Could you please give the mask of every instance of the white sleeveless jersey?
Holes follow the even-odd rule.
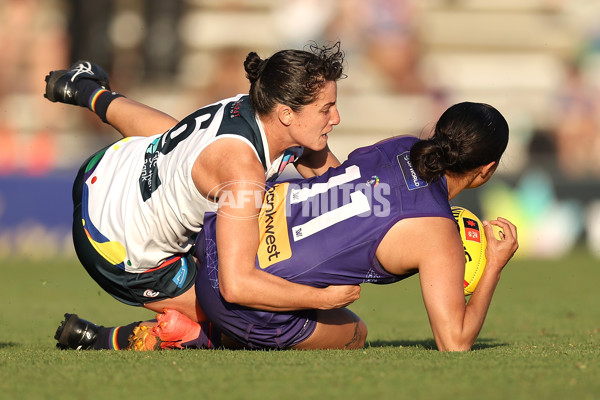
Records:
[[[135,137],[122,139],[98,154],[88,165],[83,188],[82,217],[87,236],[101,255],[115,266],[128,272],[139,273],[158,267],[165,260],[175,255],[187,253],[193,245],[195,234],[202,229],[205,211],[217,211],[217,204],[203,197],[195,187],[191,174],[192,167],[200,152],[211,143],[224,137],[242,140],[252,147],[264,167],[267,180],[274,180],[288,163],[295,161],[302,154],[302,148],[297,147],[286,150],[275,162],[270,163],[268,145],[262,124],[251,107],[247,95],[239,95],[207,106],[191,114],[166,133],[149,137]],[[231,154],[231,162],[235,162],[235,154]]]

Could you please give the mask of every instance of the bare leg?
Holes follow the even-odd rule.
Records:
[[[171,128],[179,122],[176,119],[160,111],[125,97],[121,97],[112,101],[108,107],[106,117],[109,123],[125,137],[136,136],[150,136],[164,132]]]
[[[317,310],[317,326],[314,332],[309,338],[293,347],[293,349],[301,350],[316,349],[358,349],[363,347],[367,336],[367,329],[366,325],[358,316],[348,309],[321,310]]]
[[[145,304],[144,307],[158,313],[162,313],[165,308],[176,310],[182,313],[195,322],[207,321],[207,318],[196,300],[195,291],[195,286],[192,286],[191,288],[181,295],[176,297],[155,302]]]

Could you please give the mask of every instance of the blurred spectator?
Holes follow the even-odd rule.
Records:
[[[301,47],[311,40],[334,42],[340,40],[348,56],[349,74],[355,78],[350,85],[361,90],[366,86],[376,92],[409,93],[422,93],[424,87],[419,71],[420,47],[417,35],[417,14],[415,1],[410,0],[293,0],[279,3],[274,10],[274,20],[283,42],[292,47]]]
[[[562,172],[570,178],[582,178],[588,175],[600,175],[600,169],[597,164],[600,157],[600,126],[598,118],[600,109],[597,91],[586,82],[577,63],[571,63],[567,68],[567,76],[558,97],[558,109],[555,130],[557,158]]]
[[[226,47],[215,52],[214,56],[216,60],[217,66],[214,72],[213,78],[206,90],[206,96],[211,99],[210,102],[216,101],[216,99],[226,98],[235,94],[248,93],[249,89],[249,83],[245,76],[245,72],[243,64],[248,54],[252,50],[234,47]]]
[[[97,0],[92,2],[75,0],[70,0],[71,14],[69,27],[70,35],[73,39],[71,49],[71,62],[81,59],[92,60],[105,68],[111,74],[111,80],[125,92],[138,85],[159,81],[172,81],[177,71],[181,48],[177,26],[183,11],[183,0],[153,0],[120,2],[112,0]]]
[[[353,51],[361,51],[367,63],[371,64],[384,80],[383,87],[389,91],[407,93],[420,93],[425,89],[419,72],[420,50],[417,28],[418,16],[416,4],[413,0],[348,0],[339,2],[338,16],[333,21],[329,28],[328,36],[344,38],[342,44]]]
[[[69,64],[78,60],[91,60],[107,69],[112,69],[112,47],[109,38],[109,26],[112,9],[113,0],[100,0],[88,1],[68,0],[69,12],[69,22],[68,26],[70,41],[70,45]]]
[[[42,95],[44,91],[44,77],[50,68],[65,65],[67,58],[67,39],[64,16],[61,1],[23,0],[5,0],[0,3],[0,45],[3,61],[0,71],[0,135],[4,144],[0,156],[0,173],[24,172],[37,174],[51,169],[56,161],[57,141],[57,131],[65,127],[66,121],[61,117],[60,110],[55,109],[50,112]]]
[[[328,25],[332,23],[333,19],[338,17],[336,14],[340,3],[344,3],[337,0],[289,0],[284,2],[279,2],[273,10],[273,17],[274,23],[281,37],[285,47],[296,48],[300,48],[310,41],[321,41]],[[341,44],[345,47],[344,43]]]
[[[42,93],[40,89],[44,88],[43,78],[47,72],[47,65],[62,64],[66,58],[67,48],[67,36],[64,28],[65,20],[60,12],[60,1],[24,0],[4,0],[0,5],[0,43],[4,62],[0,71],[0,96],[4,96],[14,93]]]

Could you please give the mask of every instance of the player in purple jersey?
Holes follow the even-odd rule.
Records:
[[[255,267],[291,281],[321,287],[332,284],[393,283],[419,272],[423,297],[438,350],[457,351],[470,349],[482,326],[502,270],[518,248],[516,227],[504,218],[483,222],[488,239],[486,270],[468,303],[464,300],[463,283],[465,262],[462,242],[448,202],[463,190],[477,187],[487,182],[495,171],[508,142],[508,125],[500,113],[491,106],[478,103],[461,103],[449,108],[440,119],[431,138],[424,140],[409,137],[389,139],[375,145],[355,150],[342,165],[320,176],[305,180],[276,183],[268,188],[259,222],[261,238]],[[206,217],[204,231],[197,241],[197,256],[201,264],[196,282],[196,295],[208,318],[227,338],[250,348],[310,349],[331,348],[361,348],[365,343],[367,328],[360,318],[347,309],[282,312],[259,311],[228,302],[221,296],[215,214]],[[158,326],[133,338],[134,348],[146,349],[175,347],[189,331],[200,327],[170,310],[159,318]],[[500,226],[504,232],[500,239],[493,238],[491,225]]]
[[[354,151],[342,165],[318,177],[277,183],[268,188],[259,220],[261,240],[256,259],[257,268],[294,282],[321,287],[333,284],[390,284],[419,272],[423,298],[438,349],[445,351],[468,351],[478,336],[502,270],[518,248],[516,227],[504,218],[483,222],[488,241],[486,270],[470,300],[465,304],[463,285],[465,261],[462,242],[448,202],[464,189],[475,188],[487,182],[494,172],[508,142],[508,125],[500,113],[489,105],[475,103],[460,103],[448,109],[437,123],[434,135],[425,141],[410,137],[394,138]],[[310,349],[331,348],[361,348],[365,342],[367,331],[364,321],[347,309],[270,312],[251,309],[225,301],[219,290],[219,262],[214,214],[206,217],[205,229],[197,241],[197,257],[201,265],[196,282],[196,295],[208,318],[228,338],[248,348]],[[139,338],[167,348],[160,340],[174,341],[174,325],[191,326],[173,318],[178,314],[170,311],[153,332],[155,336]],[[504,232],[500,240],[493,237],[491,225],[500,226]]]
[[[193,288],[196,271],[190,251],[194,236],[201,228],[204,208],[219,208],[218,227],[219,247],[222,253],[220,274],[222,294],[230,301],[269,310],[286,310],[315,307],[327,309],[345,306],[358,298],[360,290],[357,286],[338,286],[321,289],[293,283],[256,269],[253,263],[259,241],[257,217],[266,180],[277,176],[286,163],[293,161],[289,149],[303,149],[302,157],[294,164],[303,176],[312,176],[340,164],[327,147],[328,134],[340,121],[337,105],[337,80],[343,77],[343,53],[338,42],[332,46],[311,46],[310,51],[283,50],[263,60],[254,52],[248,54],[244,66],[250,85],[249,95],[203,107],[178,123],[174,118],[110,91],[107,74],[91,62],[77,62],[68,70],[52,71],[46,78],[46,97],[50,100],[87,107],[126,136],[158,136],[141,156],[131,151],[138,138],[112,146],[90,158],[82,168],[74,186],[74,239],[78,256],[91,276],[112,296],[126,304],[141,306],[159,312],[165,307],[175,308],[195,320],[203,320],[202,311],[197,305]],[[125,221],[124,226],[143,228],[156,221],[150,213],[160,217],[164,210],[170,210],[172,219],[159,230],[167,239],[143,241],[146,235],[115,229],[126,238],[119,241],[105,235],[102,228],[90,225],[91,218],[86,207],[104,211],[105,203],[116,204],[111,210]],[[117,149],[129,156],[131,170],[140,176],[138,184],[121,187],[107,185],[107,200],[94,201],[88,195],[96,177],[89,175],[109,162],[109,150]],[[110,348],[114,329],[96,327],[70,313],[56,333],[60,348]],[[156,177],[162,161],[183,149],[189,149],[186,163],[165,179],[176,177],[185,183],[177,193],[202,200],[183,209],[173,202],[163,201],[160,192],[167,185]],[[122,211],[119,196],[137,191],[144,202],[128,201],[147,216],[143,222]],[[139,265],[131,265],[132,253],[142,256],[156,252],[170,253]],[[116,175],[125,180],[131,173],[114,162]],[[201,140],[206,136],[206,147],[185,145],[193,138]],[[122,249],[135,241],[142,242],[135,250]],[[221,194],[241,201],[231,202],[221,201]],[[119,330],[126,342],[128,329]],[[110,227],[114,219],[109,217],[106,226]],[[177,168],[177,159],[168,165]],[[246,199],[246,192],[256,195]],[[105,246],[113,246],[108,254]],[[102,339],[96,340],[98,331]]]

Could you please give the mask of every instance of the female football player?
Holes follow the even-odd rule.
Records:
[[[503,217],[483,224],[488,239],[486,269],[469,301],[465,303],[463,288],[465,261],[464,248],[448,202],[463,190],[477,187],[488,181],[493,174],[507,145],[508,125],[500,113],[491,106],[478,103],[462,103],[451,107],[442,115],[431,138],[422,140],[412,137],[397,137],[354,151],[341,166],[328,171],[320,177],[277,183],[268,188],[259,222],[261,238],[255,267],[290,281],[320,287],[337,284],[394,283],[418,272],[425,305],[438,350],[470,350],[482,326],[502,270],[518,247],[516,227]],[[361,348],[365,342],[367,331],[364,321],[347,309],[270,312],[249,309],[226,301],[220,292],[218,239],[214,213],[205,218],[204,230],[197,241],[197,257],[201,264],[196,282],[197,300],[214,326],[235,342],[249,348],[310,349],[335,348]],[[214,330],[209,334],[200,335],[200,327],[172,309],[158,315],[159,325],[152,329],[144,326],[135,332],[132,349],[148,349],[202,345],[206,347],[217,347],[220,336]],[[499,240],[493,236],[491,225],[499,226],[503,232]]]
[[[487,182],[495,171],[508,142],[508,126],[502,115],[490,105],[476,103],[460,103],[449,108],[437,122],[433,136],[425,140],[409,137],[394,138],[354,151],[342,165],[318,177],[276,184],[268,189],[260,221],[261,239],[255,267],[293,282],[321,287],[367,283],[390,284],[418,273],[424,302],[438,350],[468,351],[480,332],[502,270],[518,248],[517,228],[505,218],[483,222],[488,242],[486,253],[487,265],[476,289],[466,304],[463,289],[465,254],[449,201],[465,189],[476,188]],[[201,264],[196,282],[196,297],[210,321],[228,337],[250,348],[314,349],[329,348],[359,348],[364,345],[367,329],[363,321],[347,309],[285,312],[269,312],[254,310],[228,302],[220,292],[220,258],[214,216],[206,217],[204,230],[197,243],[197,257]],[[162,339],[173,340],[177,325],[173,314],[165,316],[152,332]],[[503,232],[499,240],[493,236],[491,224],[500,227]]]
[[[220,280],[222,293],[228,301],[273,311],[314,308],[323,309],[342,307],[358,299],[360,288],[356,286],[336,286],[322,289],[293,283],[253,267],[259,240],[257,218],[261,205],[266,181],[275,179],[287,164],[293,162],[304,177],[312,176],[340,164],[327,147],[328,134],[340,121],[337,105],[337,80],[343,76],[343,54],[338,43],[331,47],[314,47],[309,51],[283,50],[264,60],[255,53],[249,53],[244,65],[251,86],[249,95],[240,95],[203,107],[177,123],[170,117],[110,91],[107,77],[100,67],[88,62],[77,62],[69,70],[53,71],[47,76],[46,97],[51,100],[87,107],[121,131],[127,137],[93,155],[81,167],[73,188],[74,210],[73,238],[79,259],[90,275],[104,290],[123,303],[157,311],[174,307],[195,321],[205,318],[195,300],[194,285],[196,266],[190,251],[196,234],[202,229],[204,213],[218,210],[218,235],[221,258]],[[70,331],[84,332],[76,318],[68,316],[63,325],[61,347],[70,346]],[[104,330],[105,343],[127,342],[128,329]],[[75,346],[88,347],[88,342]]]

